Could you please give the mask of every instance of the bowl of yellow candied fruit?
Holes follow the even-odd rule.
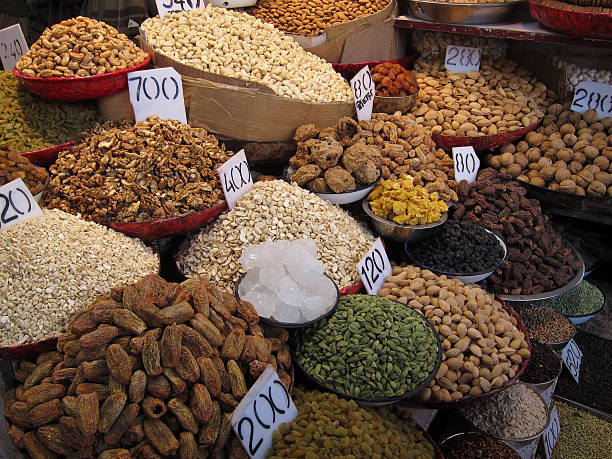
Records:
[[[397,179],[380,181],[377,185],[362,202],[362,207],[371,219],[373,226],[380,235],[389,239],[402,242],[416,242],[425,238],[436,227],[443,224],[447,220],[448,212],[448,205],[439,197],[437,192],[430,192],[425,188],[414,184],[412,177],[404,175]]]

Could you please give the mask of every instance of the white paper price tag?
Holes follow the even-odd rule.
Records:
[[[386,278],[392,274],[392,268],[384,247],[380,238],[378,238],[367,253],[357,264],[357,270],[364,284],[368,294],[372,295],[376,295],[384,283]]]
[[[30,191],[20,177],[0,187],[0,231],[16,224],[38,216],[42,216],[42,211],[37,203],[34,199]]]
[[[602,83],[592,82],[581,82],[577,85],[572,104],[569,109],[582,113],[589,109],[594,109],[598,111],[599,115],[599,120],[612,115],[612,85]]]
[[[479,71],[481,59],[481,51],[479,48],[475,48],[451,45],[448,45],[446,49],[445,64],[445,68],[453,73],[457,73],[461,72],[466,73],[471,70]]]
[[[169,67],[156,69],[128,72],[128,80],[130,100],[133,107],[136,121],[142,121],[151,116],[156,115],[163,119],[174,119],[183,123],[187,123],[181,76],[175,69]]]
[[[15,24],[11,26],[0,30],[0,57],[5,71],[12,71],[15,65],[23,55],[27,53],[29,49],[23,34],[20,24]]]
[[[232,209],[237,201],[253,187],[253,182],[244,150],[243,149],[234,155],[218,168],[222,188],[229,208]]]
[[[356,107],[358,120],[371,120],[371,118],[375,93],[375,86],[372,80],[371,74],[368,66],[364,66],[350,81],[350,85],[352,89]]]
[[[206,4],[204,0],[156,0],[157,7],[160,18],[163,18],[164,15],[168,13],[186,11],[194,9],[205,8]]]
[[[466,180],[470,183],[475,181],[480,164],[480,161],[472,146],[466,147],[453,147],[452,150],[454,166],[455,179],[458,183],[462,180]]]
[[[562,353],[562,359],[566,366],[577,383],[579,383],[580,368],[581,364],[581,360],[583,355],[581,351],[573,339],[569,341],[569,342],[563,350]]]
[[[298,412],[287,390],[278,377],[272,366],[268,366],[235,409],[230,419],[230,423],[245,449],[251,458],[265,458],[272,444],[272,435],[280,424],[292,422],[297,416]]]
[[[553,406],[550,416],[550,421],[548,426],[544,432],[542,436],[543,446],[545,457],[546,459],[550,459],[555,446],[560,434],[561,429],[559,419],[557,408]]]

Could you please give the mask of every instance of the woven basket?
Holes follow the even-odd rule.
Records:
[[[586,7],[582,6],[576,6],[553,0],[530,0],[529,3],[530,14],[540,23],[550,28],[566,34],[578,37],[582,37],[601,38],[608,39],[612,38],[612,9],[599,6]]]
[[[48,99],[67,100],[72,101],[94,99],[119,93],[128,88],[127,73],[145,69],[150,62],[151,59],[149,55],[142,63],[132,67],[108,73],[86,77],[62,78],[48,78],[28,77],[20,73],[15,66],[13,73],[19,78],[28,91]]]
[[[541,121],[537,121],[536,123],[524,128],[492,135],[476,137],[460,136],[449,136],[437,134],[433,134],[432,138],[438,147],[448,151],[454,147],[467,146],[473,146],[475,151],[486,150],[492,150],[504,144],[513,142],[517,140],[538,127]]]

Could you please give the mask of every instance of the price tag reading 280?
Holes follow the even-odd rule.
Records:
[[[134,111],[136,121],[142,121],[151,116],[156,115],[163,119],[172,119],[187,123],[181,77],[175,69],[169,67],[156,69],[128,72],[128,81],[130,98]]]
[[[15,65],[20,59],[25,54],[28,52],[28,47],[21,28],[19,24],[15,24],[11,26],[0,30],[0,57],[5,71],[12,71]]]
[[[375,91],[375,86],[372,80],[371,74],[368,66],[364,66],[350,81],[350,85],[352,89],[357,113],[358,120],[371,120]]]
[[[570,109],[582,113],[589,109],[597,110],[600,119],[607,117],[612,116],[612,85],[589,81],[591,82],[581,82],[577,85],[572,104]]]
[[[230,419],[230,423],[249,456],[256,459],[265,458],[272,444],[272,435],[280,424],[292,422],[297,416],[298,412],[287,390],[278,377],[272,366],[268,366],[235,409]]]
[[[445,64],[445,68],[453,73],[457,73],[461,72],[466,73],[471,70],[479,71],[481,59],[481,51],[479,48],[475,48],[451,45],[448,45],[446,49]]]
[[[0,231],[26,220],[43,215],[42,211],[34,199],[31,193],[20,177],[0,187]]]
[[[384,283],[386,278],[392,274],[392,268],[384,247],[380,238],[378,238],[369,251],[357,264],[357,269],[369,295],[376,295]]]
[[[238,200],[253,187],[253,182],[244,150],[243,149],[234,155],[218,168],[222,188],[229,208],[232,209]]]
[[[462,180],[466,180],[470,183],[476,179],[477,173],[480,165],[480,161],[472,146],[467,147],[453,147],[452,150],[454,166],[455,179],[458,183]]]
[[[579,383],[580,368],[581,364],[581,360],[583,355],[581,351],[578,346],[572,338],[563,350],[562,353],[562,359],[575,381]]]
[[[156,0],[157,9],[161,19],[164,15],[168,13],[186,11],[193,9],[205,8],[206,2],[203,0]]]

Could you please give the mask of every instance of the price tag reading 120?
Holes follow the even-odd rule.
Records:
[[[157,9],[161,19],[164,15],[168,13],[186,11],[193,9],[205,8],[206,4],[204,0],[156,0]]]
[[[392,275],[392,268],[384,247],[380,238],[378,238],[369,251],[357,264],[357,269],[369,295],[376,295],[384,283],[386,278]]]
[[[278,377],[272,366],[268,366],[235,409],[230,419],[230,423],[245,449],[251,458],[259,459],[265,457],[272,444],[272,435],[280,424],[292,422],[297,416],[298,412],[287,390]]]
[[[28,47],[21,28],[19,24],[16,24],[0,30],[0,57],[5,71],[12,71],[15,65],[23,55],[28,52]]]
[[[573,339],[569,341],[569,342],[563,350],[562,353],[562,359],[566,366],[577,383],[579,383],[580,368],[581,364],[581,360],[583,355],[581,351]]]
[[[0,187],[0,231],[31,218],[43,215],[42,211],[34,199],[30,191],[20,177]]]
[[[128,80],[130,100],[133,107],[136,121],[142,121],[151,116],[156,115],[163,119],[172,119],[187,123],[181,77],[175,69],[169,67],[156,69],[131,72],[128,73]]]
[[[595,82],[581,82],[577,85],[572,104],[569,109],[582,113],[589,109],[593,109],[598,111],[599,117],[601,119],[612,116],[612,85]]]
[[[480,161],[472,146],[466,147],[453,147],[452,150],[454,166],[455,179],[456,183],[466,179],[469,183],[475,181],[480,164]]]
[[[242,149],[223,164],[218,169],[219,174],[223,191],[229,208],[232,209],[238,200],[253,187],[253,182],[244,150]]]
[[[371,120],[375,91],[375,87],[370,72],[369,67],[366,65],[349,81],[352,89],[357,113],[358,120]]]
[[[559,436],[561,430],[557,408],[554,405],[550,414],[550,420],[549,424],[544,432],[542,436],[543,443],[545,456],[546,459],[550,459],[555,446]]]
[[[445,68],[453,73],[457,73],[461,72],[466,73],[471,70],[479,71],[481,59],[481,51],[479,48],[475,48],[451,45],[448,45],[446,49],[445,64]]]

